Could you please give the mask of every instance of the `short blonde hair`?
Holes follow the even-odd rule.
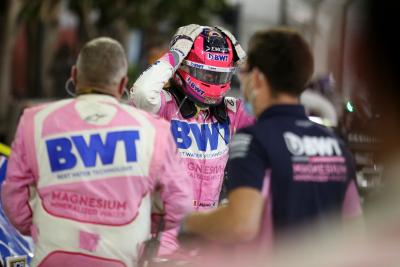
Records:
[[[77,69],[77,80],[91,86],[113,86],[118,85],[122,78],[127,75],[128,67],[127,58],[124,49],[120,43],[112,38],[104,37],[100,37],[92,40],[85,44],[79,54],[76,65]]]

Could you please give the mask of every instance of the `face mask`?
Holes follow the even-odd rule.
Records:
[[[245,100],[244,101],[244,108],[246,112],[247,113],[252,116],[255,116],[254,110],[252,104],[249,102]]]
[[[253,116],[255,116],[254,108],[252,104],[252,103],[256,96],[253,90],[248,93],[250,94],[247,100],[246,98],[243,91],[242,90],[242,95],[244,106],[245,111],[250,115]]]
[[[241,79],[242,87],[241,85],[242,90],[241,91],[241,95],[243,100],[244,108],[247,114],[248,114],[251,116],[255,116],[254,108],[253,107],[252,103],[255,97],[255,95],[252,87],[251,80],[249,76],[248,70],[246,75],[249,77],[245,77],[245,81]],[[248,91],[249,96],[247,99],[245,91]]]

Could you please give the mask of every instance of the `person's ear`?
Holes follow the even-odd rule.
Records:
[[[255,67],[252,72],[252,77],[251,77],[253,81],[254,90],[259,90],[265,88],[267,85],[267,81],[265,75],[256,67]]]
[[[77,69],[75,65],[73,65],[71,69],[71,79],[72,79],[74,84],[76,85],[77,83]]]
[[[128,77],[126,76],[124,76],[121,80],[119,84],[118,91],[119,94],[122,98],[122,94],[123,95],[128,82]]]

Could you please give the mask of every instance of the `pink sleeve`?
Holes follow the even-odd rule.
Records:
[[[179,227],[175,227],[175,228],[170,229],[163,232],[162,233],[160,241],[160,246],[157,254],[159,257],[171,255],[176,252],[179,248],[179,244],[177,238]]]
[[[158,110],[157,115],[161,117],[166,119],[168,118],[167,113],[168,109],[167,111],[168,102],[167,104],[166,93],[164,89],[160,92],[160,98],[161,102],[159,112]]]
[[[165,231],[163,231],[160,242],[160,247],[158,255],[162,256],[171,254],[178,249],[177,234],[179,226],[184,216],[192,211],[193,192],[192,181],[188,175],[182,161],[171,135],[168,134],[166,145],[167,150],[160,175],[161,189],[161,198],[163,202],[165,214],[164,218],[165,222]]]
[[[164,205],[165,215],[165,229],[169,229],[178,226],[183,217],[192,210],[193,190],[192,185],[192,181],[187,174],[181,158],[171,135],[168,133],[166,145],[166,154],[163,160],[160,176],[161,192],[161,197]]]
[[[349,183],[349,184],[346,192],[342,209],[342,214],[343,218],[353,218],[361,215],[362,214],[362,210],[359,196],[354,180]]]
[[[36,182],[31,169],[29,160],[27,158],[27,153],[25,145],[24,134],[27,130],[24,123],[24,117],[22,117],[20,121],[12,147],[12,151],[8,163],[5,183],[3,183],[1,195],[4,210],[11,223],[23,234],[28,235],[30,234],[30,229],[32,222],[32,212],[29,205],[29,187]]]

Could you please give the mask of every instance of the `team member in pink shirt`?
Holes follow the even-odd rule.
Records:
[[[101,266],[105,267],[136,266],[140,247],[150,234],[151,193],[161,187],[161,198],[164,204],[166,229],[176,227],[183,215],[191,209],[189,201],[192,197],[191,181],[186,175],[167,122],[135,108],[119,103],[127,81],[127,62],[125,52],[119,43],[109,38],[96,38],[84,46],[72,71],[77,97],[27,109],[21,117],[13,144],[7,172],[7,176],[2,188],[2,198],[5,211],[13,224],[23,234],[32,235],[36,245],[33,266]]]

